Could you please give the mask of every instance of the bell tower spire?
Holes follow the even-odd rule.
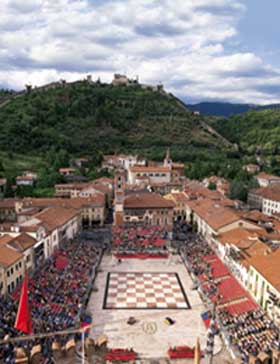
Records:
[[[172,161],[170,155],[170,148],[167,148],[165,160],[164,158],[164,166],[166,167],[170,167],[171,169],[172,165]]]

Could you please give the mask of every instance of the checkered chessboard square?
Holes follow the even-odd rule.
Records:
[[[175,273],[143,273],[137,272],[133,273],[121,272],[108,273],[107,279],[107,283],[104,301],[104,308],[109,309],[186,309],[190,308],[186,295],[180,281],[179,276]]]

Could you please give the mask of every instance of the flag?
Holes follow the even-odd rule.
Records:
[[[194,362],[196,364],[200,364],[201,362],[201,355],[200,342],[198,337],[197,339],[196,345],[195,347]]]
[[[32,332],[32,321],[31,316],[28,299],[28,279],[26,275],[25,277],[22,286],[21,293],[18,310],[15,325],[14,327],[18,330],[22,332],[27,334],[31,334]]]

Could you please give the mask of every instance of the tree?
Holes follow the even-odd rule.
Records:
[[[229,197],[232,199],[237,199],[245,202],[247,200],[248,190],[247,186],[242,182],[237,180],[233,180],[230,184],[229,193]]]
[[[15,197],[14,196],[14,191],[12,187],[13,185],[13,180],[9,178],[8,177],[7,181],[4,197],[7,198]]]
[[[56,154],[55,158],[52,164],[53,168],[56,170],[60,169],[58,168],[66,167],[69,165],[70,157],[67,151],[63,149],[60,149]]]
[[[52,188],[55,184],[60,182],[62,177],[61,177],[57,171],[50,167],[51,168],[44,168],[39,170],[38,177],[37,187],[40,189],[48,188]]]
[[[217,188],[216,183],[212,182],[211,181],[208,185],[208,189],[211,190],[216,190]]]
[[[5,169],[2,161],[0,159],[0,177],[4,177],[5,173]]]

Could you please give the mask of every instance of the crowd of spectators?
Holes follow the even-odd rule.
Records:
[[[65,242],[45,263],[42,267],[33,273],[32,277],[29,280],[28,291],[29,301],[31,309],[33,333],[46,333],[64,330],[70,328],[79,327],[80,323],[80,316],[86,306],[100,259],[102,253],[102,249],[98,248],[90,242],[77,240]],[[0,339],[17,336],[21,334],[14,327],[20,295],[21,287],[18,287],[10,296],[4,297],[0,297]],[[10,344],[0,346],[0,362],[9,363],[14,363],[14,352]],[[47,357],[51,357],[50,352],[53,339],[39,340],[39,342],[42,346],[42,353]],[[38,340],[30,341],[19,345],[28,351],[38,343]],[[59,337],[63,345],[71,337]]]
[[[242,359],[247,363],[249,359],[249,355],[257,356],[260,352],[264,352],[270,356],[272,348],[280,350],[280,335],[279,330],[269,318],[265,314],[261,309],[258,309],[238,315],[231,315],[226,309],[219,312],[219,319],[221,324],[226,330],[231,343],[237,347],[242,354]]]
[[[174,222],[173,229],[173,240],[179,242],[185,242],[186,238],[187,240],[190,233],[191,233],[192,227],[184,221],[176,221],[178,222]]]
[[[244,363],[248,363],[250,355],[256,356],[263,352],[270,356],[273,348],[280,350],[280,335],[279,328],[272,322],[261,308],[250,298],[248,294],[239,284],[215,254],[215,253],[204,239],[193,236],[186,241],[186,246],[181,250],[182,256],[191,275],[199,284],[200,291],[207,302],[215,303],[217,308],[217,320],[226,337],[240,355]],[[237,305],[241,311],[233,313],[228,311]],[[228,282],[231,287],[225,287]]]
[[[119,254],[126,253],[124,254],[139,253],[159,253],[167,249],[166,245],[167,241],[167,234],[164,228],[159,226],[152,226],[132,225],[130,226],[122,226],[124,227],[114,226],[112,229],[112,242],[113,250]]]

